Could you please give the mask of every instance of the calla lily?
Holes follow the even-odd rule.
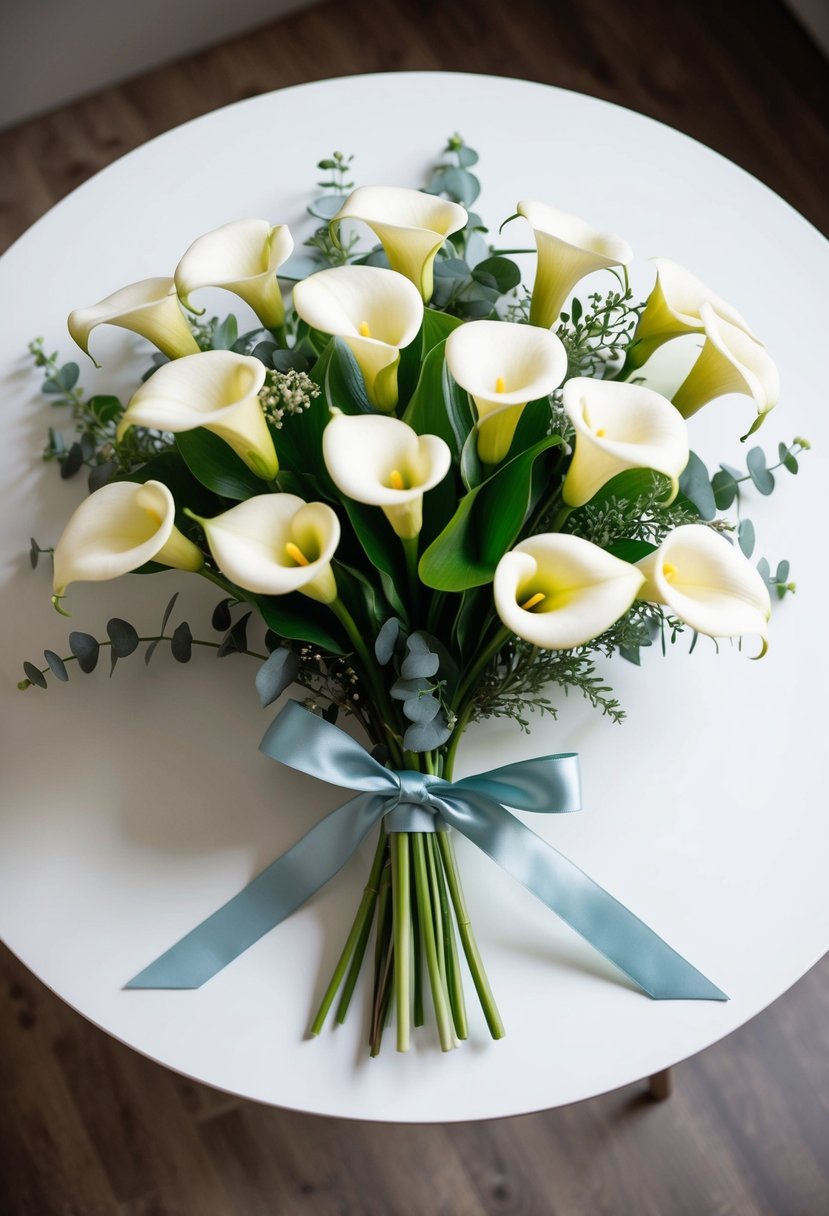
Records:
[[[689,456],[689,443],[687,427],[681,415],[671,402],[653,390],[637,385],[579,377],[568,380],[563,391],[562,405],[573,423],[576,433],[574,455],[563,486],[563,501],[576,508],[587,502],[616,474],[631,468],[650,468],[671,478],[672,490],[668,503],[676,497],[679,476],[687,464]]]
[[[573,287],[590,272],[619,265],[628,265],[634,256],[630,247],[621,237],[594,230],[581,219],[540,202],[522,201],[517,206],[517,213],[527,219],[532,226],[538,251],[538,261],[531,303],[530,320],[532,324],[548,328],[557,323],[563,306]]]
[[[325,429],[323,436],[323,455],[329,474],[340,491],[350,498],[382,509],[398,536],[404,539],[416,537],[422,529],[422,495],[443,480],[451,465],[451,450],[442,439],[433,435],[420,436],[402,420],[376,415],[347,415],[337,412]]]
[[[91,331],[101,324],[110,324],[133,331],[147,338],[171,359],[198,352],[199,348],[180,307],[173,279],[157,277],[147,279],[124,287],[92,306],[75,310],[69,315],[68,326],[70,334],[79,347],[89,356],[88,344]]]
[[[562,382],[567,370],[567,356],[562,341],[548,330],[533,325],[484,320],[465,323],[452,331],[446,342],[446,361],[454,380],[472,396],[478,415],[478,455],[485,465],[497,464],[506,456],[521,414],[527,403],[550,394]]]
[[[467,221],[467,211],[458,204],[414,189],[378,186],[356,188],[330,222],[332,234],[336,239],[339,224],[343,219],[359,220],[371,227],[383,246],[392,269],[410,279],[418,289],[424,301],[428,301],[434,292],[433,267],[435,256],[448,236],[462,229]]]
[[[503,623],[519,637],[543,649],[568,649],[583,645],[605,631],[629,609],[644,581],[644,576],[636,567],[615,557],[588,541],[563,533],[548,533],[528,538],[502,557],[494,575],[494,595],[496,610]]]
[[[401,350],[414,340],[422,324],[423,306],[419,291],[401,274],[384,268],[364,266],[343,266],[316,272],[294,287],[294,305],[299,316],[310,325],[324,333],[342,337],[351,350],[363,375],[369,400],[377,409],[389,413],[395,408],[398,398],[397,373]]]
[[[777,402],[780,386],[777,368],[764,348],[740,329],[719,317],[710,305],[704,304],[700,309],[706,339],[699,356],[673,398],[673,403],[684,417],[689,417],[711,400],[727,393],[736,393],[749,396],[754,400],[758,414],[753,431]]]
[[[335,512],[323,503],[308,503],[293,494],[277,493],[252,497],[212,519],[205,519],[192,515],[203,527],[211,551],[222,572],[239,587],[259,594],[282,595],[297,591],[324,603],[332,603],[337,597],[337,587],[330,563],[340,539],[340,525]]]
[[[757,634],[764,640],[764,651],[771,608],[768,588],[759,573],[738,548],[706,526],[693,524],[678,527],[666,537],[658,549],[637,563],[646,580],[639,593],[639,598],[667,605],[671,612],[697,632],[717,637]]]
[[[704,328],[702,313],[703,305],[709,305],[719,317],[741,330],[758,344],[762,344],[736,309],[715,293],[683,266],[668,258],[652,258],[657,274],[656,281],[639,320],[627,357],[627,367],[632,368],[641,366],[665,341],[691,332],[702,332]]]
[[[70,583],[77,581],[101,581],[115,578],[134,570],[150,561],[184,570],[198,571],[204,563],[202,552],[175,527],[175,504],[169,489],[161,482],[150,480],[143,484],[124,481],[105,485],[84,500],[70,518],[54,551],[53,591],[56,599],[63,598]]]
[[[277,269],[290,257],[295,245],[287,225],[271,226],[266,220],[244,219],[226,224],[200,237],[188,248],[175,270],[175,285],[184,307],[192,308],[190,297],[193,291],[206,287],[220,287],[232,292],[249,304],[266,328],[274,329],[284,324],[284,305],[276,274]]]
[[[131,399],[117,429],[118,442],[130,426],[138,426],[177,433],[203,427],[219,436],[232,448],[256,475],[267,481],[275,479],[279,466],[273,443],[258,397],[265,379],[265,368],[259,359],[227,351],[207,351],[162,365],[138,390]]]

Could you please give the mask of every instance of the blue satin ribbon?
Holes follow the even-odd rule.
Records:
[[[536,813],[568,813],[581,809],[579,763],[576,754],[553,755],[522,761],[454,782],[418,772],[390,770],[377,763],[357,741],[293,701],[278,714],[259,747],[265,754],[294,769],[360,793],[327,816],[240,892],[126,984],[127,988],[196,989],[293,912],[340,870],[373,826],[385,818],[386,831],[431,831],[455,828],[498,863],[654,999],[728,1000],[726,995],[603,888],[509,812],[505,806]]]

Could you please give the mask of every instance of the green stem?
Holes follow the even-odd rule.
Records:
[[[409,1050],[411,1023],[411,886],[410,881],[409,834],[405,832],[390,833],[390,843],[392,862],[393,933],[394,943],[394,982],[397,1011],[397,1052],[405,1052]]]
[[[442,858],[448,887],[458,925],[458,929],[464,951],[477,993],[491,1034],[494,1039],[503,1038],[505,1031],[489,983],[471,925],[462,889],[450,833],[445,831],[437,833],[438,843]]]
[[[476,687],[482,673],[506,642],[512,635],[510,630],[502,626],[460,683],[454,702],[456,708],[460,713],[468,693]]]
[[[420,614],[421,586],[418,575],[419,545],[419,537],[415,536],[410,538],[400,537],[401,543],[404,552],[410,596],[412,624],[416,624]]]
[[[563,503],[553,518],[549,526],[549,532],[560,532],[564,524],[572,512],[574,508]]]
[[[448,995],[456,1034],[462,1041],[468,1037],[468,1027],[464,993],[456,939],[446,888],[445,876],[439,846],[435,838],[436,833],[431,833],[428,838],[427,846],[431,849],[438,882],[439,905],[445,952],[445,969]]]
[[[390,849],[381,879],[377,913],[377,931],[375,949],[372,1015],[369,1041],[371,1057],[379,1054],[391,990],[392,942],[391,873]]]
[[[163,635],[140,636],[137,644],[166,641],[172,643],[172,636]],[[221,648],[221,643],[191,638],[191,646],[201,646],[217,650]],[[238,653],[265,661],[269,656],[250,650],[245,650]],[[76,655],[72,654],[61,658],[63,664],[79,660]],[[110,647],[114,644],[110,639],[98,641],[99,648]],[[48,665],[40,670],[42,675],[46,676],[52,671]]]
[[[441,975],[436,943],[434,922],[430,913],[429,881],[427,871],[423,833],[412,833],[412,844],[415,859],[416,895],[421,922],[424,932],[424,946],[441,1048],[445,1053],[454,1047],[452,1028],[447,999]]]
[[[346,942],[310,1030],[312,1036],[318,1035],[321,1031],[328,1012],[353,957],[357,958],[358,950],[361,963],[374,913],[380,876],[385,855],[386,841],[381,831],[368,880],[362,896],[359,908]],[[344,1006],[346,1010],[350,999],[350,992]]]

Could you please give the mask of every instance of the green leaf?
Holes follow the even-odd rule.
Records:
[[[646,541],[629,539],[621,539],[607,545],[607,552],[623,561],[634,564],[656,550],[656,546]]]
[[[69,633],[69,648],[77,660],[82,673],[89,674],[94,670],[98,661],[100,650],[99,642],[93,636],[82,632],[74,631]]]
[[[68,681],[69,677],[64,661],[54,652],[50,650],[45,650],[44,653],[47,663],[53,674],[57,679],[63,682]]]
[[[401,630],[400,621],[394,616],[385,621],[377,635],[374,645],[375,655],[379,664],[383,666],[387,665],[393,657]]]
[[[119,618],[113,618],[108,621],[106,628],[108,636],[112,645],[112,653],[115,658],[127,657],[134,652],[139,643],[139,636],[135,628],[128,622]]]
[[[213,350],[230,350],[236,342],[238,337],[238,325],[235,315],[230,314],[214,328],[211,344]]]
[[[338,194],[331,194],[318,197],[306,208],[313,217],[329,222],[341,208],[347,196]]]
[[[216,653],[216,658],[221,658],[233,653],[241,653],[247,651],[247,627],[252,614],[249,610],[235,622],[223,639]]]
[[[181,622],[176,628],[171,639],[171,652],[173,657],[177,662],[186,663],[190,661],[192,653],[192,633],[188,622]]]
[[[164,611],[160,628],[159,633],[163,635],[173,609],[178,598],[179,592],[175,592],[169,601]]]
[[[778,456],[779,460],[782,464],[791,474],[796,475],[799,470],[799,465],[797,459],[789,449],[788,445],[781,441],[778,446]]]
[[[231,627],[232,621],[230,605],[236,601],[226,598],[217,604],[212,613],[211,622],[213,629],[219,632],[223,632],[227,630]]]
[[[432,750],[440,746],[448,740],[452,732],[450,728],[444,711],[440,710],[438,714],[431,721],[412,723],[404,733],[403,745],[406,750],[414,752],[424,752]]]
[[[774,475],[768,470],[765,453],[761,447],[757,446],[749,451],[746,458],[747,467],[753,483],[760,494],[766,496],[772,494],[775,484]]]
[[[433,174],[429,186],[429,193],[438,194],[446,194],[454,201],[458,202],[467,207],[473,203],[480,193],[480,181],[465,169],[452,166],[439,167]]]
[[[478,153],[466,145],[462,145],[454,150],[462,167],[468,168],[477,163],[479,159]]]
[[[40,549],[36,540],[32,537],[30,540],[30,549],[29,554],[31,567],[33,570],[37,568],[40,554]]]
[[[696,453],[691,451],[687,465],[679,480],[679,488],[688,500],[695,506],[703,520],[711,520],[716,516],[717,506],[708,471],[704,463]]]
[[[300,666],[299,659],[295,652],[286,647],[280,647],[271,654],[258,670],[255,679],[255,684],[262,708],[269,706],[293,683]]]
[[[477,264],[472,271],[473,280],[502,294],[506,293],[518,285],[521,281],[521,271],[514,262],[504,256],[492,256]]]
[[[408,619],[408,611],[400,596],[398,588],[405,585],[405,573],[403,565],[402,548],[397,537],[379,509],[344,498],[343,505],[355,534],[372,568],[379,571],[384,592],[393,611],[404,619]]]
[[[788,560],[782,560],[778,565],[775,575],[775,581],[780,584],[787,582],[790,571],[790,564]]]
[[[209,516],[222,507],[214,496],[192,473],[177,448],[169,448],[126,476],[117,479],[141,484],[149,480],[161,481],[170,491],[178,508],[188,507],[198,515]],[[177,523],[186,530],[192,529],[192,523],[186,517]]]
[[[80,443],[76,442],[71,445],[68,452],[61,462],[60,467],[60,475],[62,479],[68,479],[77,473],[83,465],[83,450]]]
[[[438,343],[425,358],[417,384],[402,419],[420,435],[431,434],[439,436],[448,444],[455,460],[459,458],[465,441],[474,426],[474,417],[467,393],[458,386],[452,378],[445,361],[445,340]]]
[[[47,682],[43,674],[35,665],[27,661],[23,663],[23,668],[26,676],[31,684],[43,688],[48,688]]]
[[[95,395],[88,400],[88,407],[100,423],[105,425],[113,421],[123,413],[124,406],[118,397],[110,395]]]
[[[249,602],[255,605],[266,625],[282,638],[308,642],[333,655],[342,655],[346,649],[329,630],[334,619],[329,609],[298,593],[278,597],[248,596]]]
[[[461,591],[490,582],[498,562],[516,538],[524,522],[530,503],[533,467],[536,459],[549,448],[560,443],[559,436],[549,436],[498,468],[495,474],[463,496],[451,521],[421,557],[419,568],[420,577],[427,586],[446,591]]]
[[[202,428],[180,433],[175,436],[176,447],[193,475],[206,487],[222,497],[238,501],[263,493],[265,489],[265,483],[253,473],[227,444],[217,436]]]
[[[440,701],[430,693],[419,693],[403,702],[403,713],[409,721],[423,724],[431,722],[437,715],[440,710]]]
[[[447,338],[452,331],[462,324],[461,320],[446,313],[427,307],[424,311],[423,322],[421,330],[421,338],[422,360],[436,346]]]
[[[726,510],[731,506],[738,494],[739,490],[738,483],[731,471],[721,467],[711,479],[711,486],[714,496],[716,506],[718,510]]]
[[[373,412],[367,396],[364,378],[352,351],[341,337],[335,337],[329,345],[320,360],[321,365],[325,359],[325,369],[324,378],[321,384],[329,407],[336,407],[348,414],[367,413]],[[319,368],[318,364],[313,378],[319,383],[316,373]]]
[[[744,519],[740,521],[738,528],[738,541],[739,547],[746,557],[750,558],[755,546],[755,531],[753,523],[748,519]]]

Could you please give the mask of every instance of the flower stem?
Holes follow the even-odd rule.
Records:
[[[377,875],[377,881],[373,884],[375,888],[375,900],[370,912],[365,918],[354,952],[338,1006],[336,1015],[338,1024],[344,1024],[350,1003],[363,962],[374,917],[374,912],[379,903],[379,894],[382,884],[382,874],[390,865],[388,853],[388,838],[382,830],[378,850],[382,843],[382,862]],[[380,917],[378,911],[378,937],[380,932]],[[374,876],[373,869],[368,884]]]
[[[465,1001],[456,938],[446,888],[445,876],[439,846],[435,838],[437,834],[433,833],[428,836],[427,846],[431,851],[437,876],[440,915],[443,931],[446,982],[451,1011],[457,1037],[462,1040],[468,1038],[468,1028]]]
[[[352,958],[356,953],[362,939],[362,952],[364,952],[374,912],[378,890],[378,885],[384,859],[386,843],[382,832],[381,832],[368,880],[352,927],[310,1030],[312,1036],[318,1035],[321,1031],[330,1007],[346,973]]]
[[[458,929],[464,951],[490,1032],[494,1039],[503,1038],[505,1031],[489,983],[471,926],[460,881],[454,850],[449,832],[438,832],[437,836],[447,882],[458,925]]]
[[[441,974],[435,932],[435,924],[431,914],[429,884],[426,859],[426,852],[423,833],[412,833],[412,847],[414,851],[417,905],[423,930],[425,952],[441,1048],[444,1052],[450,1050],[455,1046],[444,983]]]
[[[407,1052],[410,1044],[411,1014],[411,894],[409,850],[410,846],[409,834],[405,832],[390,833],[392,868],[393,927],[394,951],[394,982],[397,1011],[397,1052]]]

